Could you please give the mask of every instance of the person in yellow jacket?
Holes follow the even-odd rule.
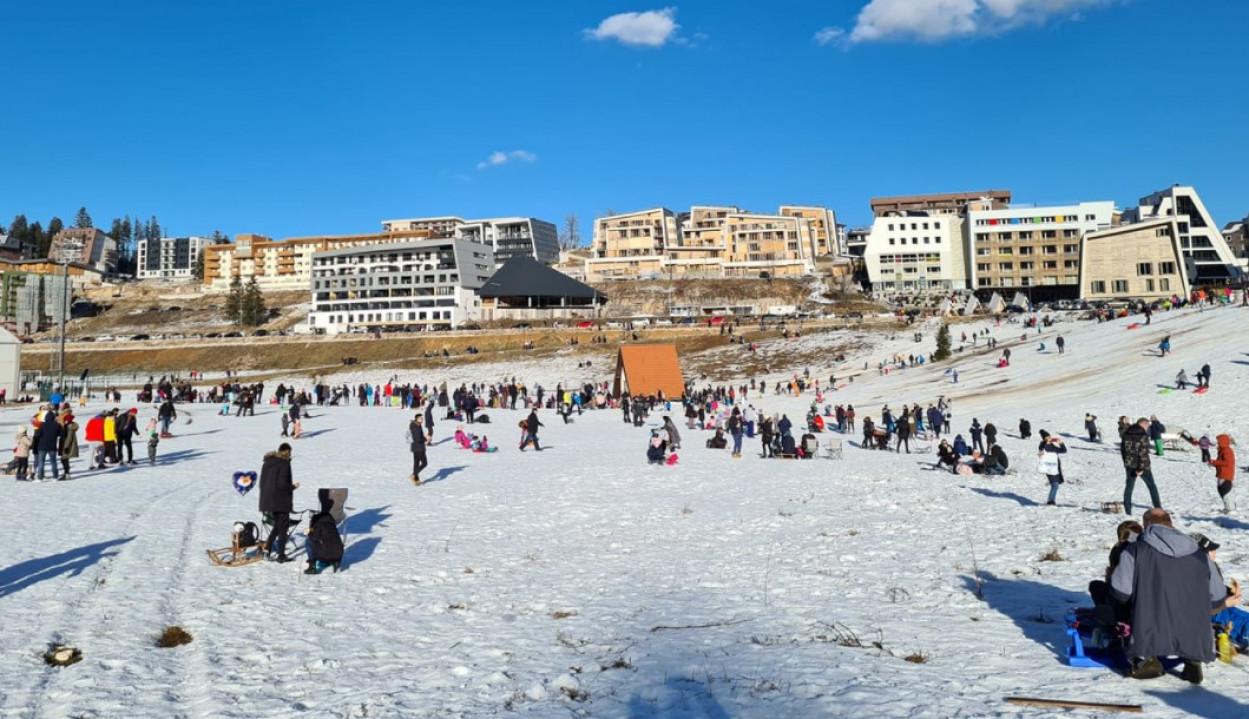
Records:
[[[112,464],[118,463],[117,451],[117,441],[116,422],[117,410],[113,409],[107,413],[104,419],[104,447],[105,461]]]

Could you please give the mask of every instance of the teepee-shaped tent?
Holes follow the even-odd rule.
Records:
[[[938,309],[939,313],[944,316],[952,313],[952,303],[948,297],[943,299]]]
[[[1031,309],[1031,305],[1026,296],[1021,292],[1017,291],[1014,296],[1011,302],[1012,306],[1016,306],[1026,310]]]
[[[964,308],[963,313],[966,317],[972,315],[976,310],[980,308],[980,303],[976,297],[972,295]]]
[[[1002,312],[1006,309],[1006,303],[998,293],[994,292],[991,297],[987,305],[988,312],[992,314],[998,314]]]

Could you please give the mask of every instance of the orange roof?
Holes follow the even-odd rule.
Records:
[[[683,396],[685,387],[676,347],[669,344],[638,344],[634,345],[622,345],[619,349],[615,380],[615,392],[646,396],[662,393],[666,399],[675,399]]]

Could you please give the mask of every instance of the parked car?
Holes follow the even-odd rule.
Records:
[[[83,342],[94,342],[95,338],[91,336],[86,336],[78,338],[78,341]]]
[[[131,338],[132,341],[145,341],[151,339],[150,335],[141,333],[133,336]]]
[[[264,329],[258,329],[252,332],[252,336],[259,337],[264,337],[269,335],[269,331]]]
[[[241,332],[235,331],[231,331],[233,332],[228,332],[222,335],[223,337],[228,338],[239,338],[243,336]]]
[[[213,339],[221,337],[221,333],[217,332],[211,332],[204,335],[205,338]]]
[[[527,322],[519,322],[512,325],[512,329],[528,329],[532,327],[531,323]]]

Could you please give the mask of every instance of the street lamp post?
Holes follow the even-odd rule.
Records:
[[[66,324],[68,312],[69,278],[68,273],[68,262],[62,259],[62,279],[63,283],[59,332],[59,355],[58,366],[59,372],[58,385],[63,393],[65,385],[65,356],[66,334]]]

